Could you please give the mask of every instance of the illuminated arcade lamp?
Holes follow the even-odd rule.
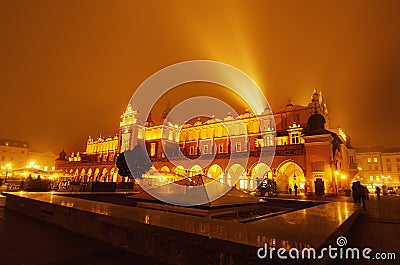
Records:
[[[8,175],[10,168],[11,170],[11,164],[7,163],[9,164],[6,164],[6,170],[5,181],[4,181],[6,184]]]
[[[295,168],[295,164],[294,166],[294,170],[293,179],[296,180]]]

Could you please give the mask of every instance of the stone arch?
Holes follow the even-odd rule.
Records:
[[[93,172],[92,168],[89,168],[87,172],[88,177],[91,177],[93,173]]]
[[[171,172],[168,166],[163,166],[163,168],[162,166],[160,170],[157,171],[162,172],[169,172],[167,173]]]
[[[190,174],[189,172],[190,177],[200,174],[204,174],[204,172],[201,166],[199,165],[193,165],[190,170]]]
[[[94,172],[94,174],[93,178],[96,182],[97,181],[97,177],[98,179],[100,173],[100,169],[98,168],[96,168]]]
[[[175,175],[182,176],[180,177],[184,177],[186,176],[186,172],[185,168],[181,165],[179,165],[175,167],[173,171]]]
[[[306,182],[305,177],[304,169],[302,168],[300,164],[295,161],[291,160],[284,160],[277,168],[276,174],[277,176],[277,183],[279,191],[285,193],[289,192],[289,187],[294,193],[294,185],[296,184],[298,188],[298,193],[304,192],[305,182]]]
[[[224,172],[221,166],[217,164],[214,164],[210,166],[207,171],[207,175],[208,177],[219,181],[223,183],[224,181]]]
[[[238,164],[234,164],[228,169],[227,180],[225,184],[232,186],[236,184],[237,182],[237,188],[242,189],[247,189],[247,177],[246,170],[242,165]]]
[[[268,178],[268,173],[271,172],[271,168],[266,164],[261,162],[259,163],[255,163],[251,169],[250,172],[249,186],[248,188],[249,190],[253,190],[257,188],[258,184],[265,178]]]
[[[101,175],[101,181],[107,181],[108,179],[107,180],[108,176],[108,170],[107,168],[103,168]]]
[[[115,180],[116,169],[113,167],[110,169],[110,178],[113,183]]]
[[[84,168],[82,168],[80,175],[82,177],[84,177],[86,173],[86,169]]]

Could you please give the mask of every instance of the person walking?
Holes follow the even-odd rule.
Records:
[[[352,195],[354,202],[354,203],[358,203],[359,201],[359,194],[357,186],[358,184],[357,182],[353,182],[352,185]]]
[[[377,185],[376,187],[376,191],[375,191],[377,195],[377,199],[380,200],[380,196],[381,190]]]
[[[294,185],[295,196],[297,196],[297,193],[298,187],[296,183]]]
[[[357,185],[359,197],[360,198],[359,200],[361,203],[364,210],[366,209],[365,200],[366,202],[366,196],[365,187],[362,185],[361,185],[359,181],[357,181]]]

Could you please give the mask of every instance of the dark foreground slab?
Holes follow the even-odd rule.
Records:
[[[339,235],[345,233],[355,219],[359,209],[354,204],[333,202],[288,213],[249,223],[239,223],[231,221],[219,220],[168,212],[80,199],[56,195],[49,193],[21,193],[7,193],[7,207],[9,208],[82,234],[111,243],[115,245],[168,263],[179,264],[265,264],[267,261],[257,259],[257,249],[267,243],[271,247],[288,249],[295,247],[299,249],[306,247],[312,247],[317,248],[335,239]]]
[[[166,264],[132,252],[122,249],[111,244],[90,238],[52,224],[47,223],[20,213],[0,207],[0,264],[5,265],[34,265],[38,264],[59,265],[110,265],[119,264],[123,265],[140,264],[146,264],[161,265]]]

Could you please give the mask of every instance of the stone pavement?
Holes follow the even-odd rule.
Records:
[[[369,199],[366,203],[366,208],[364,211],[360,205],[360,216],[350,230],[345,236],[348,242],[347,246],[352,247],[357,247],[362,249],[367,247],[372,249],[374,253],[396,253],[396,260],[361,260],[357,261],[353,260],[331,260],[328,264],[349,264],[353,265],[360,264],[400,264],[400,196],[394,195],[381,196],[381,200],[377,200],[376,194],[370,194]],[[329,201],[339,201],[348,202],[353,201],[351,197],[338,196],[336,197],[322,197],[299,196],[281,195],[282,198],[295,200],[302,199]]]
[[[362,213],[358,222],[357,225],[352,228],[348,235],[349,244],[363,248],[367,247],[371,248],[375,252],[391,252],[396,253],[396,260],[375,261],[377,260],[369,262],[372,264],[400,264],[400,196],[389,196],[382,196],[381,200],[377,200],[376,196],[370,196],[370,200],[366,202],[366,210],[361,209]]]

